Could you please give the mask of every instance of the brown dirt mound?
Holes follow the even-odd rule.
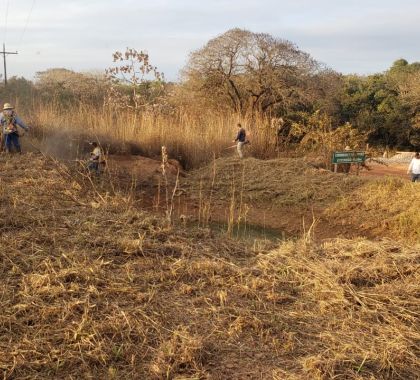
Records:
[[[112,174],[120,179],[123,177],[130,178],[138,184],[156,186],[159,182],[162,182],[162,175],[161,162],[157,160],[141,156],[125,155],[109,155],[107,158],[107,165]],[[167,175],[172,183],[178,172],[182,176],[185,174],[179,162],[173,159],[169,159],[166,167]]]
[[[370,171],[363,170],[361,176],[341,174],[314,168],[312,163],[302,158],[280,159],[264,161],[250,158],[245,160],[231,159],[220,159],[201,169],[189,173],[185,186],[190,198],[214,220],[227,221],[229,217],[237,221],[246,219],[247,223],[284,231],[289,236],[300,236],[312,221],[316,219],[315,234],[318,239],[337,237],[351,238],[356,237],[390,237],[394,239],[406,239],[419,242],[420,221],[417,203],[418,197],[416,184],[412,185],[407,179],[393,177],[392,173],[401,178],[402,168],[394,168],[389,172],[383,172],[384,179],[377,175],[378,167],[387,167],[383,165],[377,165]]]

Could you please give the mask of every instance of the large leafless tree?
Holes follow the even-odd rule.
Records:
[[[320,71],[320,65],[306,53],[302,52],[291,42],[263,33],[253,33],[249,31],[240,29],[232,29],[208,42],[204,47],[192,53],[184,71],[186,84],[200,96],[209,98],[219,107],[227,106],[239,113],[244,114],[248,112],[266,112],[276,108],[287,108],[300,102],[305,102],[310,95],[308,89],[308,78]]]

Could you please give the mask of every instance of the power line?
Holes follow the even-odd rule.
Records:
[[[5,14],[5,18],[4,35],[4,41],[6,41],[7,37],[7,24],[8,20],[9,6],[10,0],[7,0],[6,10]]]
[[[32,4],[27,17],[23,31],[21,35],[21,37],[19,41],[18,46],[20,46],[22,42],[24,36],[26,32],[29,22],[31,16],[35,5],[36,0],[32,0]]]
[[[5,43],[7,39],[8,19],[9,12],[10,0],[7,0],[5,16],[4,33],[3,51],[0,51],[0,55],[3,55],[4,71],[4,83],[6,87],[7,85],[7,73],[6,56],[12,54],[17,56],[18,52],[12,52],[6,51],[5,44]],[[22,42],[28,26],[35,4],[36,0],[32,0],[32,3],[25,22],[23,31],[20,38],[19,43],[19,47]]]

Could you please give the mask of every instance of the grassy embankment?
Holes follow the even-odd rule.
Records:
[[[6,379],[82,378],[221,379],[327,379],[337,377],[349,379],[415,379],[420,370],[418,314],[420,248],[418,244],[410,246],[388,240],[330,240],[317,245],[306,235],[300,240],[283,242],[276,248],[255,250],[243,244],[204,230],[168,226],[158,218],[135,208],[126,195],[101,192],[85,179],[65,168],[41,157],[28,155],[22,157],[0,158],[2,174],[0,185],[1,208],[0,249],[1,263],[0,371]],[[294,177],[308,181],[308,173],[298,174]],[[311,197],[325,197],[315,192]]]
[[[201,220],[208,220],[215,217],[215,210],[226,210],[221,219],[236,224],[246,223],[247,219],[262,220],[259,214],[264,216],[264,222],[296,234],[300,230],[306,218],[307,229],[315,218],[316,223],[315,230],[321,237],[344,236],[352,236],[387,237],[415,242],[420,242],[420,214],[418,210],[418,185],[399,178],[377,178],[340,174],[314,168],[305,158],[295,159],[279,159],[263,161],[251,158],[242,161],[233,158],[217,160],[202,168],[191,172],[186,182],[186,192],[199,203],[202,211]]]

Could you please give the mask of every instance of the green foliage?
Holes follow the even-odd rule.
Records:
[[[355,76],[347,76],[344,81],[343,91],[340,114],[342,121],[351,123],[360,131],[368,134],[369,143],[399,147],[413,147],[420,146],[420,62],[415,62],[410,64],[404,59],[398,59],[386,72],[365,77]]]
[[[332,117],[322,112],[317,111],[313,114],[306,117],[305,121],[298,123],[293,123],[290,134],[300,140],[299,147],[303,152],[318,152],[324,161],[327,167],[330,165],[332,151],[343,150],[348,146],[352,149],[363,149],[366,141],[366,135],[353,128],[351,124],[347,123],[341,126],[335,126]]]
[[[409,75],[414,73],[420,71],[420,62],[414,62],[410,64],[404,59],[400,59],[396,61],[395,61],[389,70],[388,73],[392,75],[396,75],[401,77]]]
[[[343,91],[341,114],[342,121],[352,123],[356,129],[368,135],[369,142],[383,145],[394,146],[409,145],[409,138],[412,127],[410,121],[411,117],[409,107],[402,101],[397,82],[387,73],[363,77],[350,76],[345,79]]]
[[[13,103],[14,105],[20,109],[28,109],[31,105],[33,101],[34,89],[32,82],[22,77],[13,77],[8,80],[8,87],[0,86],[0,98],[4,103],[7,102]]]
[[[387,74],[394,80],[398,87],[401,101],[408,110],[410,117],[411,129],[409,133],[409,143],[420,149],[420,62],[416,62],[409,64],[406,61],[400,60],[395,62]]]

